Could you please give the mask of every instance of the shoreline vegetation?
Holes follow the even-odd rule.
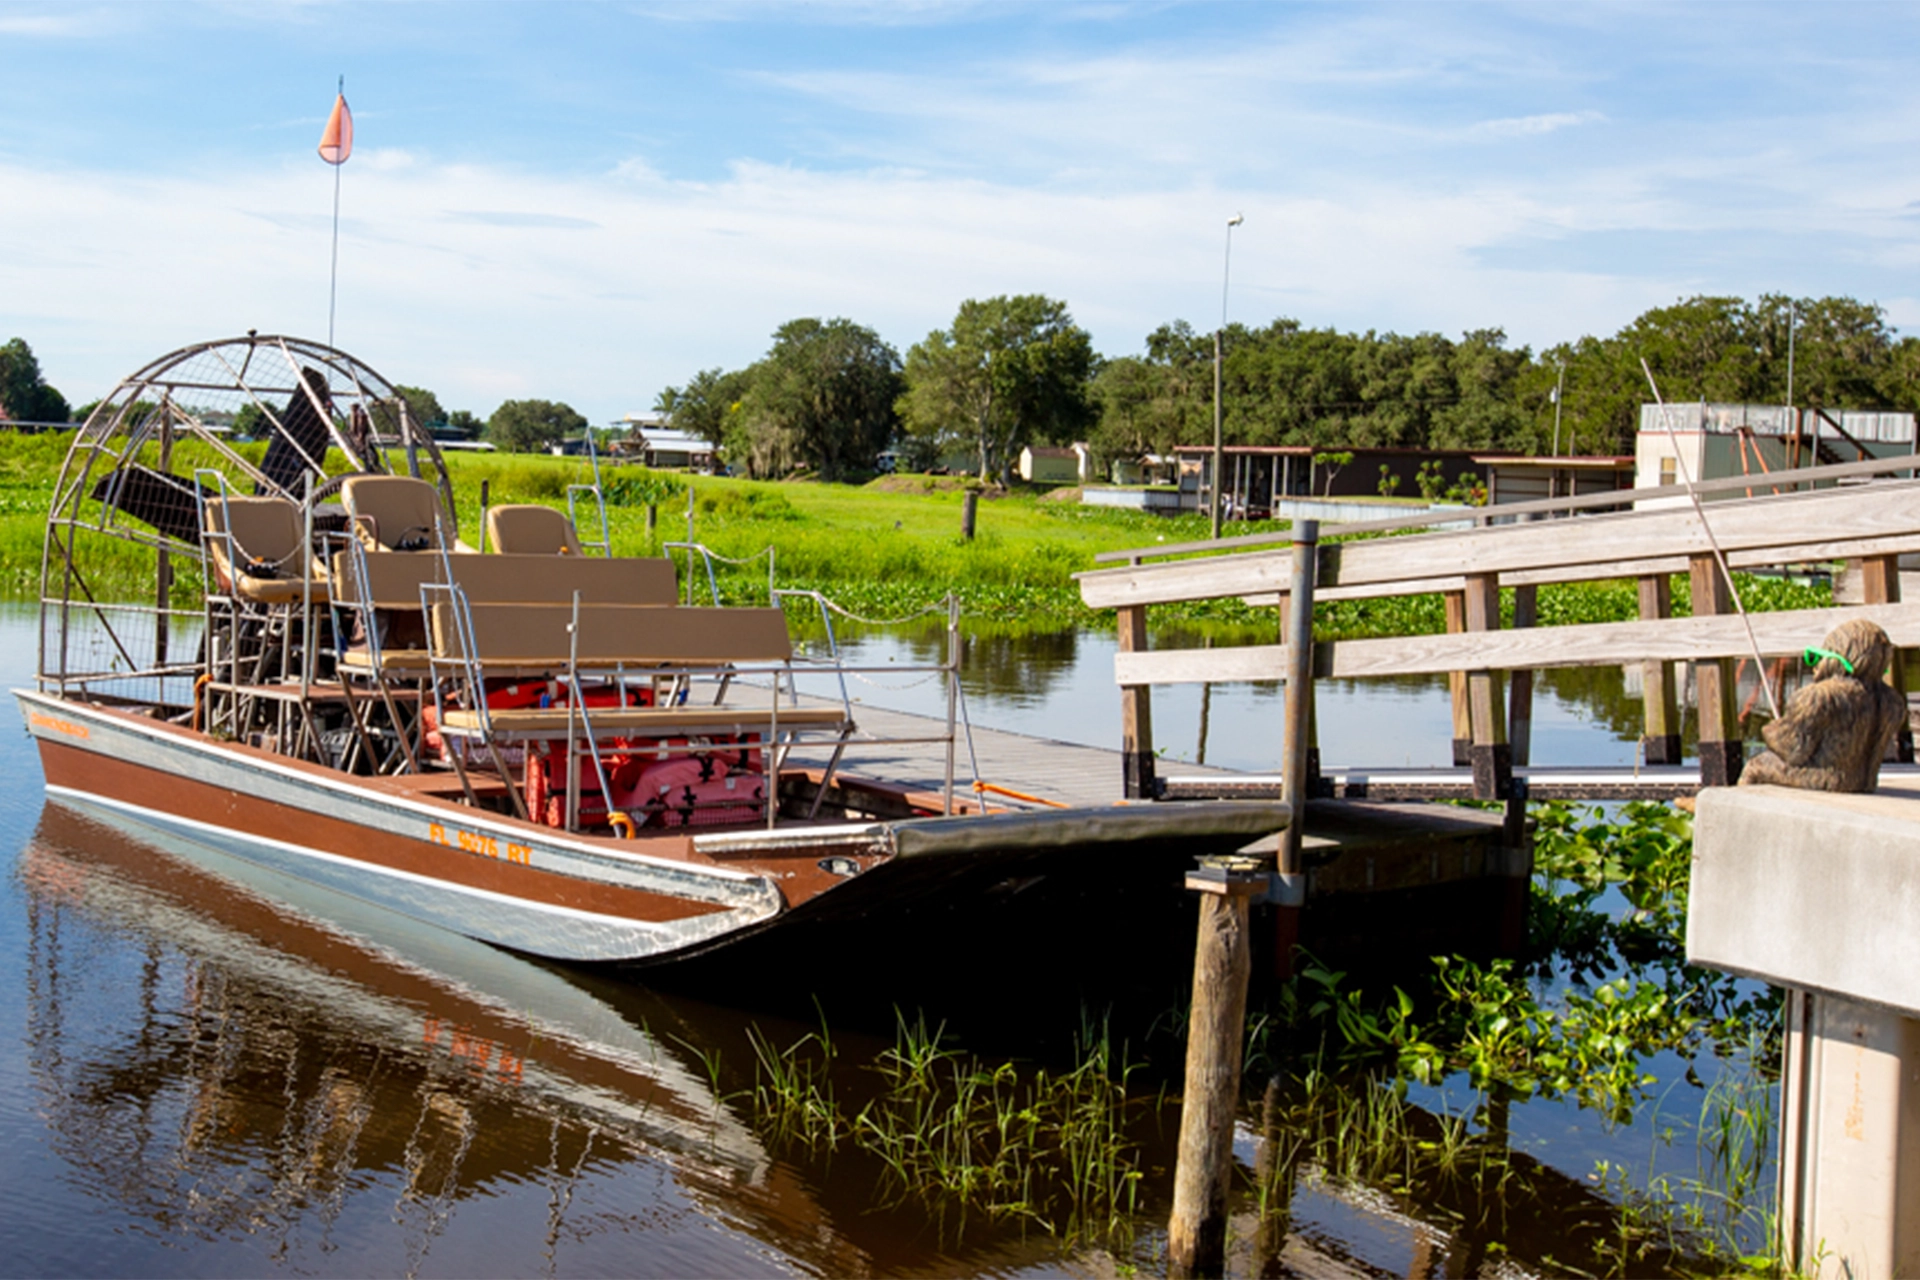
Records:
[[[1064,490],[984,490],[972,542],[960,536],[965,479],[951,476],[895,475],[860,485],[799,481],[758,481],[651,471],[632,465],[604,465],[602,473],[613,552],[622,555],[662,554],[665,543],[687,541],[690,488],[693,539],[712,549],[716,582],[727,604],[766,603],[769,547],[778,587],[817,590],[853,614],[872,619],[902,618],[957,594],[968,631],[999,634],[1110,628],[1113,614],[1084,607],[1071,575],[1093,567],[1096,553],[1205,539],[1207,519],[1082,506]],[[0,597],[22,601],[37,598],[45,518],[72,433],[0,434]],[[568,485],[591,482],[588,465],[578,458],[455,454],[448,456],[462,538],[476,544],[480,487],[485,481],[491,504],[530,502],[566,508]],[[1322,639],[1441,632],[1445,621],[1438,595],[1362,602],[1325,602],[1316,607],[1316,635]],[[1275,612],[1231,600],[1154,607],[1154,628],[1204,632],[1228,643],[1271,640]],[[1630,620],[1638,615],[1633,582],[1544,587],[1539,594],[1539,625]],[[1753,610],[1808,607],[1829,602],[1827,588],[1767,578],[1742,581],[1742,595]],[[144,599],[151,588],[148,561],[130,547],[122,580],[91,583],[104,596]],[[176,604],[197,605],[197,575],[182,573],[176,586]],[[1286,521],[1236,523],[1235,534],[1285,531]],[[1676,613],[1685,614],[1687,594],[1681,582],[1673,593]],[[696,565],[696,599],[704,597],[704,570]],[[796,627],[813,625],[810,615],[795,609]],[[655,506],[655,528],[648,532],[648,504]],[[686,553],[674,552],[684,582]]]

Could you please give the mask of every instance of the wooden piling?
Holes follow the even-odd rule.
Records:
[[[1467,689],[1472,738],[1470,753],[1475,798],[1483,799],[1509,799],[1512,791],[1512,755],[1508,739],[1501,672],[1483,669],[1467,673]],[[1490,574],[1467,575],[1464,594],[1466,630],[1472,633],[1500,629],[1498,575]]]
[[[1730,786],[1736,784],[1743,767],[1744,754],[1735,681],[1736,662],[1731,658],[1697,661],[1694,671],[1698,712],[1701,780],[1702,786]],[[1693,613],[1696,617],[1731,613],[1731,599],[1726,580],[1712,554],[1689,557],[1689,583]]]
[[[1452,705],[1452,758],[1455,766],[1471,765],[1472,726],[1467,687],[1467,673],[1463,671],[1448,672],[1448,682]],[[1450,635],[1466,631],[1466,609],[1464,592],[1451,591],[1444,594],[1446,630]]]
[[[1223,1271],[1233,1164],[1233,1132],[1239,1092],[1250,958],[1249,935],[1249,899],[1266,886],[1267,875],[1206,867],[1188,876],[1187,887],[1200,891],[1200,921],[1196,950],[1173,1205],[1168,1240],[1170,1276],[1217,1276]]]
[[[1676,765],[1682,762],[1680,724],[1673,665],[1663,661],[1648,661],[1642,665],[1644,718],[1642,742],[1643,760],[1648,765]],[[1670,579],[1666,574],[1645,575],[1638,579],[1639,617],[1644,620],[1663,620],[1672,617]]]
[[[1151,694],[1148,685],[1122,686],[1122,745],[1123,795],[1130,799],[1153,798],[1157,791],[1151,718]],[[1118,648],[1121,653],[1145,652],[1148,646],[1145,606],[1130,606],[1117,609]]]
[[[970,541],[974,538],[977,520],[977,512],[980,495],[978,489],[968,488],[964,494],[961,527],[962,539]]]
[[[1861,577],[1864,603],[1871,605],[1901,603],[1901,591],[1897,555],[1866,557],[1861,562]],[[1903,722],[1890,749],[1889,760],[1900,763],[1913,763],[1915,756],[1911,724]],[[1888,683],[1905,698],[1907,691],[1904,651],[1895,648],[1891,666],[1886,676]]]

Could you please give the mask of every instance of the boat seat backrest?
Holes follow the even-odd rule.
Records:
[[[356,475],[342,482],[341,499],[357,535],[370,550],[425,550],[439,547],[440,505],[438,493],[428,481],[405,476]]]
[[[291,573],[301,545],[303,530],[299,508],[287,499],[269,496],[257,497],[231,496],[210,499],[205,502],[207,532],[216,554],[224,560],[228,552],[227,539],[231,538],[233,555],[243,563],[253,559],[286,565]]]
[[[329,595],[326,580],[302,549],[305,531],[299,507],[285,498],[228,496],[206,500],[204,542],[221,591],[258,605],[292,604],[301,601],[325,603]]]
[[[581,666],[675,667],[738,663],[780,663],[790,659],[792,650],[782,610],[770,607],[581,606],[577,658]],[[470,603],[467,609],[473,625],[474,654],[481,663],[559,671],[567,666],[572,640],[568,632],[573,616],[572,605]],[[429,637],[436,658],[466,659],[450,602],[433,604]]]
[[[506,554],[454,554],[449,558],[455,578],[472,603],[570,604],[577,589],[586,605],[673,605],[677,580],[673,564],[664,558],[638,557],[613,558]],[[385,609],[420,609],[420,585],[444,581],[441,556],[368,551],[364,557],[370,591],[363,598],[353,557],[341,555],[336,567],[343,580],[343,598]]]
[[[554,508],[532,504],[510,504],[489,508],[486,517],[488,544],[494,551],[511,554],[579,556],[583,553],[573,524],[565,514]]]

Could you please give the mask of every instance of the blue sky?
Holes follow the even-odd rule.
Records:
[[[1134,353],[1160,322],[1218,322],[1226,218],[1237,211],[1228,312],[1235,321],[1451,333],[1495,325],[1532,347],[1614,330],[1646,308],[1695,293],[1849,294],[1881,303],[1896,326],[1920,332],[1920,5],[1857,5],[667,4],[40,4],[0,0],[0,337],[26,336],[51,380],[77,404],[171,347],[252,328],[325,337],[332,173],[313,152],[340,73],[357,118],[356,153],[343,172],[338,342],[390,376],[485,415],[504,397],[564,398],[599,422],[639,408],[701,367],[748,363],[787,318],[844,315],[873,327],[904,352],[970,296],[1037,291],[1065,299],[1107,355]]]

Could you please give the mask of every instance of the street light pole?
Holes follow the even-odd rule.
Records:
[[[1216,540],[1221,536],[1222,520],[1221,492],[1223,469],[1223,353],[1224,329],[1227,322],[1227,304],[1230,275],[1231,230],[1244,222],[1243,215],[1237,213],[1226,222],[1226,246],[1223,264],[1222,313],[1221,325],[1216,331],[1214,345],[1214,411],[1210,495],[1211,537]]]

